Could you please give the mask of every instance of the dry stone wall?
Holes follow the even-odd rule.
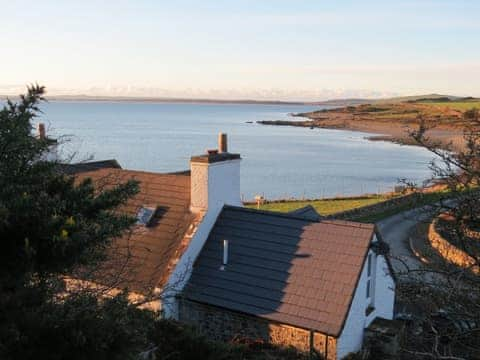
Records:
[[[190,301],[184,299],[180,301],[179,320],[185,323],[195,326],[201,334],[213,340],[222,341],[230,341],[233,339],[243,339],[258,340],[273,344],[287,347],[291,346],[303,352],[309,352],[312,346],[319,353],[325,356],[329,360],[336,359],[336,339],[317,332],[315,332],[311,338],[311,331],[283,324],[276,323],[257,317],[242,314],[217,307]]]
[[[475,260],[465,252],[451,243],[441,235],[437,229],[438,224],[438,220],[436,217],[429,226],[428,235],[428,239],[431,245],[444,259],[453,264],[463,268],[470,268],[474,273],[479,274],[480,270],[478,266],[472,266],[475,262]]]

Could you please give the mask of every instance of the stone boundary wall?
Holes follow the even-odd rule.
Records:
[[[469,255],[465,252],[457,247],[441,236],[441,234],[437,231],[438,219],[439,218],[435,218],[429,226],[428,233],[428,240],[430,244],[444,259],[453,264],[460,267],[465,268],[470,268],[476,275],[480,274],[480,270],[478,266],[472,266],[475,264],[475,260]]]
[[[203,335],[212,340],[228,342],[234,339],[260,340],[269,343],[286,347],[292,346],[303,352],[309,352],[312,347],[320,354],[330,360],[336,359],[336,339],[332,337],[316,332],[311,337],[311,331],[283,324],[272,322],[258,317],[246,315],[218,307],[191,301],[182,298],[179,303],[179,320],[183,322],[194,326]]]
[[[393,209],[397,207],[411,204],[420,199],[421,194],[416,193],[409,194],[387,200],[374,204],[352,209],[326,216],[325,218],[329,219],[333,219],[350,220],[368,216],[387,211]]]

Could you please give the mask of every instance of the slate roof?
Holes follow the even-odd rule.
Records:
[[[196,220],[189,210],[190,202],[190,173],[186,172],[171,174],[164,174],[135,171],[113,168],[99,168],[95,170],[78,173],[76,177],[78,181],[88,177],[92,179],[97,187],[108,187],[134,179],[140,181],[140,192],[123,207],[119,211],[135,216],[142,206],[158,208],[152,220],[152,226],[135,225],[132,232],[114,241],[109,251],[106,261],[99,272],[98,282],[110,282],[121,270],[121,280],[118,285],[119,288],[127,287],[131,290],[143,293],[154,287],[163,285],[174,263],[180,256],[186,244],[181,244],[190,225]]]
[[[84,172],[97,170],[107,168],[105,169],[112,168],[121,169],[121,167],[117,160],[113,159],[107,160],[93,161],[87,162],[83,162],[72,164],[60,164],[60,170],[67,174],[73,175]]]
[[[193,267],[193,273],[183,295],[188,299],[264,318],[270,320],[336,336],[341,333],[374,232],[374,225],[335,220],[312,221],[291,215],[236,207],[226,206],[221,213],[206,243]],[[223,240],[229,240],[229,263],[222,272]]]
[[[322,216],[318,213],[314,207],[310,205],[305,205],[307,206],[289,212],[290,215],[294,215],[295,216],[304,218],[308,220],[317,221],[321,220]]]

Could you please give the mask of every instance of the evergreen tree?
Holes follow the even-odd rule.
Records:
[[[138,183],[130,181],[99,192],[88,178],[78,184],[73,176],[66,175],[62,170],[63,166],[57,161],[47,161],[49,152],[57,145],[56,141],[46,138],[39,138],[33,132],[33,122],[40,113],[39,104],[43,101],[44,87],[30,86],[25,96],[21,96],[18,102],[7,101],[0,114],[0,358],[5,359],[47,358],[51,359],[124,358],[137,355],[147,344],[147,335],[154,323],[154,313],[140,310],[129,304],[124,293],[106,300],[99,299],[92,293],[85,291],[69,295],[62,286],[62,277],[69,274],[75,267],[93,265],[104,258],[105,250],[114,238],[120,236],[134,223],[135,219],[117,212],[117,208],[138,192]]]

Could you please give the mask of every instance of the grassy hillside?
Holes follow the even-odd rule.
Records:
[[[336,128],[353,128],[367,124],[381,124],[391,126],[416,126],[420,117],[424,119],[428,124],[440,125],[459,129],[465,125],[464,112],[473,108],[480,108],[480,99],[470,98],[457,98],[453,100],[452,97],[443,96],[435,98],[421,97],[415,97],[401,98],[411,100],[396,102],[373,102],[369,104],[364,104],[332,109],[324,109],[296,115],[310,118],[315,123],[305,122],[304,126],[312,126]]]
[[[448,99],[454,101],[460,99],[461,99],[461,97],[449,95],[435,94],[426,94],[422,95],[404,96],[403,96],[384,99],[379,99],[373,102],[376,103],[393,103],[412,102],[416,102],[422,100]]]
[[[480,99],[470,99],[472,100],[456,101],[423,101],[418,103],[427,104],[431,106],[438,107],[445,109],[451,109],[461,111],[465,111],[474,108],[480,109]]]

